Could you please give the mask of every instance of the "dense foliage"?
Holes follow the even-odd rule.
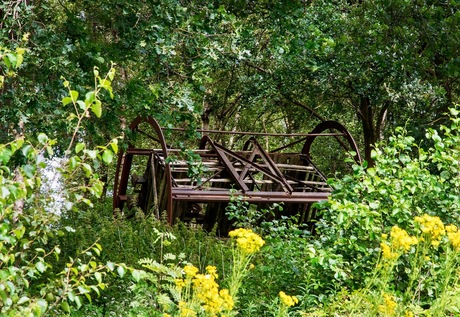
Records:
[[[10,0],[0,3],[0,174],[0,316],[331,316],[456,316],[460,311],[458,288],[460,207],[459,182],[460,143],[459,92],[460,4],[455,1],[241,1],[115,1]],[[109,200],[114,157],[128,122],[137,115],[152,115],[164,125],[202,126],[211,128],[287,132],[304,132],[325,119],[339,119],[359,137],[367,163],[353,166],[352,174],[330,181],[334,191],[329,201],[317,205],[319,217],[312,232],[294,217],[270,218],[271,213],[282,213],[282,204],[261,211],[236,197],[226,210],[237,228],[227,240],[184,223],[171,227],[138,211],[132,220],[114,218]],[[333,153],[324,153],[326,165]],[[324,145],[323,152],[333,151]]]

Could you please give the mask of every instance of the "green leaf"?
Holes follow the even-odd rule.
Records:
[[[62,303],[61,301],[61,307],[65,312],[70,313],[70,307],[67,301],[63,301]]]
[[[94,275],[95,278],[98,283],[102,283],[102,274],[99,272],[95,272]]]
[[[118,141],[117,139],[113,139],[111,143],[110,144],[111,148],[112,147],[114,153],[117,153],[118,151]]]
[[[112,67],[109,71],[108,74],[109,79],[112,81],[113,81],[114,77],[116,71],[115,68]]]
[[[91,109],[98,118],[100,118],[102,114],[102,110],[101,101],[97,100],[95,100],[91,107]]]
[[[77,91],[73,90],[71,90],[70,93],[71,100],[74,102],[76,102],[78,98],[79,94]]]
[[[39,305],[41,315],[45,314],[46,310],[47,312],[48,306],[48,302],[44,299],[40,298],[42,299],[38,299],[37,301],[38,307]]]
[[[106,79],[101,79],[99,85],[101,87],[107,90],[109,90],[111,87],[111,81],[110,81]]]
[[[133,270],[132,273],[132,275],[135,281],[138,282],[140,281],[141,277],[141,272],[138,270]]]
[[[39,133],[38,138],[39,143],[44,145],[45,144],[46,144],[48,140],[48,136],[47,135],[43,133]]]
[[[1,189],[1,195],[2,199],[6,199],[10,194],[10,192],[8,188],[2,186]]]
[[[10,61],[10,67],[16,68],[17,64],[17,59],[16,55],[12,53],[7,53],[9,54],[6,54],[7,59]]]
[[[37,270],[41,273],[44,273],[46,270],[46,264],[45,266],[44,262],[40,261],[36,263],[35,266]]]
[[[105,150],[104,151],[104,152],[102,156],[103,161],[107,164],[110,164],[113,160],[113,152],[111,150],[107,149]]]
[[[28,178],[33,178],[35,174],[36,168],[35,166],[27,164],[28,165],[23,166],[23,170],[25,174]]]
[[[123,278],[126,272],[123,266],[118,266],[117,268],[117,272],[121,278]]]
[[[114,271],[115,267],[115,264],[112,262],[107,262],[107,264],[106,264],[110,271]]]
[[[85,103],[89,104],[93,103],[96,99],[95,96],[95,92],[93,91],[88,92],[85,96]]]
[[[97,155],[97,151],[93,150],[85,150],[84,153],[88,155],[90,158],[94,160],[95,158],[96,160]]]
[[[5,55],[3,58],[3,60],[5,64],[7,67],[7,68],[11,68],[11,66],[12,66],[10,61],[8,57]]]
[[[70,290],[67,296],[70,301],[73,302],[75,301],[76,294],[75,293],[72,289],[71,292]]]
[[[85,144],[83,143],[77,143],[77,144],[75,148],[75,152],[78,153],[84,149],[85,148]]]
[[[29,301],[30,300],[29,297],[25,296],[24,296],[22,297],[21,297],[17,303],[19,305],[20,305]]]
[[[22,152],[25,157],[29,157],[29,154],[33,153],[33,147],[29,144],[26,145],[22,148]]]
[[[72,98],[70,97],[64,97],[62,100],[62,101],[63,106],[67,106],[66,105],[73,102]]]
[[[86,110],[87,108],[87,106],[85,102],[81,100],[78,100],[76,101],[79,106],[81,110]]]
[[[69,166],[71,170],[74,170],[78,162],[76,157],[74,156],[70,158],[69,161]]]
[[[6,165],[9,161],[13,153],[11,150],[4,148],[2,149],[0,149],[0,160],[4,166],[5,165]]]

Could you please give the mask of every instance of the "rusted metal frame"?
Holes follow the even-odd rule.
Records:
[[[285,175],[286,179],[289,180],[298,182],[300,184],[313,189],[315,190],[322,191],[322,188],[321,188],[316,187],[321,185],[316,185],[316,186],[312,184],[306,183],[306,181],[300,180],[288,175]],[[321,177],[322,179],[322,175],[320,175]],[[323,182],[327,183],[326,181]]]
[[[254,178],[252,173],[250,172],[249,171],[248,176],[252,182],[253,185],[260,191],[261,191],[261,187],[258,184],[255,178]]]
[[[202,140],[205,140],[211,147],[216,153],[219,160],[224,167],[230,174],[231,177],[235,182],[241,188],[243,192],[245,192],[249,191],[249,189],[246,184],[239,179],[239,175],[230,161],[225,154],[225,150],[224,152],[223,149],[228,150],[224,148],[223,147],[219,148],[217,143],[215,143],[207,136],[203,136]]]
[[[230,131],[210,130],[200,129],[196,129],[197,132],[204,133],[228,134],[241,135],[264,136],[274,136],[285,137],[306,136],[304,137],[313,136],[341,136],[341,133],[276,133],[254,132],[250,132]],[[165,130],[180,131],[185,131],[188,129],[180,128],[165,128],[161,128]]]
[[[275,202],[298,203],[305,203],[326,200],[330,194],[329,192],[294,192],[290,194],[283,192],[261,192],[249,191],[245,193],[238,193],[237,195],[241,196],[246,200],[250,202],[269,202],[267,201]],[[230,190],[222,191],[191,191],[186,189],[174,188],[173,193],[174,200],[179,201],[202,202],[228,202],[231,197],[235,195],[235,192]]]
[[[138,128],[136,128],[136,130],[137,132],[146,136],[152,140],[157,142],[160,143],[161,143],[161,141],[148,133],[143,131]],[[166,145],[169,150],[172,147],[167,144]]]
[[[268,177],[277,182],[278,182],[281,186],[284,181],[287,181],[283,178],[285,177],[281,178],[273,173],[254,162],[252,162],[232,151],[228,149],[217,143],[213,143],[215,147],[220,149],[223,152],[229,155],[242,162],[250,165],[255,169],[260,172],[264,174]]]
[[[133,155],[131,154],[127,154],[122,157],[122,172],[121,174],[120,183],[116,185],[117,191],[115,194],[116,196],[114,202],[114,207],[119,209],[122,210],[125,202],[125,199],[121,199],[121,197],[126,196],[127,187],[128,185],[129,173],[131,168]]]
[[[239,179],[243,180],[248,172],[250,168],[250,166],[249,165],[245,165],[239,176]],[[255,147],[254,148],[247,159],[252,162],[254,162],[254,159],[258,153],[258,149],[259,148]],[[253,139],[251,136],[250,140],[247,141],[244,146],[244,151],[246,151],[248,142],[251,144],[253,144],[253,143],[249,141]]]
[[[144,118],[139,116],[131,123],[130,128],[132,131],[136,130],[141,123],[147,123],[151,125],[157,134],[158,138],[158,142],[160,143],[162,149],[163,155],[163,159],[166,160],[168,156],[167,149],[168,151],[168,147],[166,143],[162,129],[156,120],[149,116],[150,117]],[[165,164],[165,171],[166,189],[168,193],[167,196],[167,207],[168,223],[172,224],[174,220],[173,217],[173,211],[172,206],[173,208],[172,195],[172,189],[171,172],[169,164]]]
[[[280,178],[282,182],[281,185],[286,192],[291,193],[293,192],[293,189],[287,181],[284,174],[280,171],[276,164],[267,153],[260,144],[254,137],[251,137],[251,141],[253,144],[255,149],[257,149],[258,154],[267,164],[271,172],[276,175]]]
[[[199,185],[192,189],[196,190],[200,190],[198,189],[203,188],[203,184],[204,185],[211,181],[213,178],[221,173],[225,170],[225,168],[221,168],[220,170],[216,172],[204,181]]]
[[[339,123],[335,121],[325,121],[316,126],[312,131],[312,136],[307,137],[307,139],[302,150],[302,154],[306,154],[306,155],[310,156],[310,152],[311,146],[313,142],[318,135],[317,134],[321,135],[323,131],[328,130],[336,130],[340,131],[348,142],[354,152],[356,153],[354,159],[357,164],[363,163],[359,152],[358,147],[355,141],[349,132],[344,126]],[[345,148],[343,142],[336,137],[337,141]]]
[[[131,169],[133,156],[136,155],[151,155],[152,150],[144,149],[136,149],[131,146],[124,154],[120,151],[118,160],[117,165],[117,171],[115,176],[114,193],[113,207],[116,208],[123,209],[125,199],[121,198],[126,196],[126,194],[129,178],[129,174]],[[119,179],[119,171],[121,169],[121,176]]]
[[[305,141],[308,137],[304,137],[296,141],[290,143],[286,145],[275,149],[270,151],[270,153],[275,153],[285,149],[293,146]]]
[[[327,178],[326,175],[321,172],[311,160],[309,155],[301,155],[301,160],[305,160],[308,165],[313,167],[317,174],[318,175],[326,182],[327,182]]]

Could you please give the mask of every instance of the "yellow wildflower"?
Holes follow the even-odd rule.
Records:
[[[448,238],[455,250],[459,250],[460,248],[460,233],[458,229],[459,228],[454,225],[449,225],[445,227],[446,233],[447,231],[447,236]]]
[[[162,317],[170,317],[172,316],[166,313],[164,313]]]
[[[405,317],[414,317],[414,314],[410,311],[405,311]]]
[[[176,286],[180,288],[185,287],[186,284],[184,280],[182,279],[175,279],[174,281]]]
[[[293,296],[286,295],[283,291],[280,291],[279,294],[281,301],[283,304],[289,307],[296,305],[298,302],[298,301],[297,297]]]
[[[184,268],[184,273],[185,273],[187,277],[193,277],[198,273],[199,269],[192,265],[186,265]]]
[[[382,251],[382,256],[387,259],[392,260],[390,259],[394,259],[398,257],[398,254],[394,252],[392,252],[390,246],[387,244],[383,242],[380,244]]]
[[[450,224],[452,225],[449,225],[445,226],[445,229],[447,233],[453,233],[458,231],[458,227],[454,225]]]
[[[232,310],[234,306],[234,301],[232,297],[227,289],[222,289],[219,293],[220,296],[223,302],[222,301],[222,306],[223,310]]]
[[[249,255],[259,251],[261,247],[266,243],[259,235],[255,234],[252,230],[241,228],[229,232],[229,236],[232,238],[236,238],[236,244],[239,249],[244,253]]]
[[[196,312],[189,308],[188,308],[186,303],[182,301],[179,302],[180,317],[195,317],[197,316]]]
[[[393,316],[395,313],[395,309],[396,311],[397,304],[394,300],[393,296],[389,294],[384,293],[383,296],[384,300],[384,304],[378,306],[378,311],[387,316]]]
[[[207,274],[197,274],[193,280],[193,290],[196,297],[203,305],[204,310],[211,315],[214,316],[219,313],[226,310],[230,310],[233,308],[234,302],[227,289],[219,290],[219,286],[215,280],[215,275]],[[213,267],[209,267],[208,271],[214,272]]]
[[[442,237],[446,232],[443,222],[441,221],[439,217],[435,217],[425,214],[423,216],[419,216],[414,218],[416,222],[420,223],[422,233],[423,233],[431,238],[431,246],[438,246]],[[454,229],[450,227],[449,230]]]
[[[218,277],[217,270],[215,266],[207,266],[206,268],[206,272],[211,275],[215,278],[217,279]]]
[[[417,238],[413,236],[409,236],[409,235],[405,230],[400,228],[397,226],[393,226],[390,233],[392,246],[397,250],[408,251],[409,251],[411,245],[417,244]]]

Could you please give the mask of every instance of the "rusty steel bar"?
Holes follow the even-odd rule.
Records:
[[[197,132],[205,133],[228,134],[243,135],[247,135],[270,136],[289,137],[293,137],[297,136],[299,137],[318,136],[346,136],[342,133],[276,133],[254,132],[247,132],[229,131],[211,130],[201,129],[197,129]],[[184,128],[176,128],[160,127],[164,130],[181,131],[188,131]]]
[[[182,201],[205,202],[227,202],[236,195],[241,196],[249,202],[277,202],[300,203],[315,202],[327,200],[327,199],[330,194],[329,192],[294,192],[290,194],[282,192],[260,192],[248,191],[244,193],[240,192],[235,193],[234,190],[212,191],[198,190],[200,191],[192,191],[185,189],[173,188],[172,195],[175,200]]]

